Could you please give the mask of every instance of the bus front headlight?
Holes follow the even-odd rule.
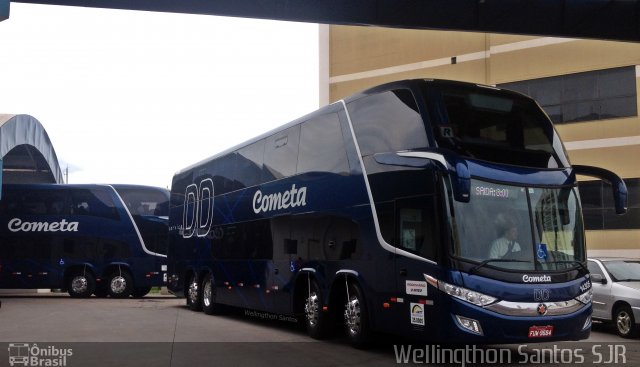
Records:
[[[492,304],[498,301],[497,298],[475,291],[441,281],[427,274],[423,274],[427,283],[435,287],[449,295],[462,300],[473,304],[482,307]]]
[[[592,302],[592,290],[590,289],[588,290],[577,297],[575,299],[584,304],[588,304]]]

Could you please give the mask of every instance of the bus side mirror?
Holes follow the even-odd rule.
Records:
[[[616,214],[625,214],[627,211],[627,201],[628,193],[626,185],[620,177],[614,173],[608,170],[602,168],[589,166],[575,165],[573,167],[573,173],[577,175],[584,175],[599,178],[610,183],[612,187]]]

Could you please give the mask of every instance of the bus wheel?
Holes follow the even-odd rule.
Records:
[[[71,297],[78,298],[87,298],[91,296],[95,290],[96,284],[95,279],[92,273],[88,272],[81,273],[75,273],[70,277],[68,285],[68,292]]]
[[[305,314],[306,328],[309,335],[315,339],[322,339],[327,337],[330,324],[329,318],[329,314],[322,311],[322,299],[319,286],[315,280],[310,280],[304,307]]]
[[[357,284],[350,284],[348,287],[348,298],[346,304],[345,304],[344,317],[345,326],[348,338],[352,345],[359,348],[365,347],[369,340],[368,318],[367,313],[366,306],[362,291]]]
[[[213,284],[213,279],[211,275],[207,274],[204,278],[202,284],[202,308],[205,313],[209,315],[218,314],[220,306],[216,304],[216,292],[215,287]]]
[[[151,287],[141,287],[139,288],[135,288],[132,293],[132,296],[135,298],[141,298],[145,296],[151,291]]]
[[[126,271],[117,271],[108,276],[107,286],[108,294],[113,298],[125,298],[130,296],[133,290],[133,281],[131,275]]]
[[[186,301],[187,305],[191,310],[196,311],[200,311],[202,306],[201,298],[202,294],[198,283],[197,278],[194,273],[189,279],[186,297]]]

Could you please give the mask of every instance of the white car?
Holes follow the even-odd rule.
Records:
[[[637,336],[640,330],[640,259],[624,258],[602,258],[588,258],[588,268],[591,274],[593,297],[592,301],[593,309],[592,318],[608,322],[614,322],[618,335],[627,338],[631,338]]]

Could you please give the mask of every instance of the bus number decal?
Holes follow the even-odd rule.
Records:
[[[201,181],[198,185],[192,184],[186,187],[185,192],[185,199],[183,213],[183,238],[190,238],[195,234],[199,237],[204,237],[209,233],[213,219],[214,197],[214,188],[212,179],[208,178]]]

